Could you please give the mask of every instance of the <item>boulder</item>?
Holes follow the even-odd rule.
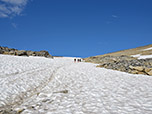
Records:
[[[152,68],[145,68],[145,73],[152,76]]]
[[[33,53],[36,55],[34,56],[41,56],[39,52],[37,51]]]
[[[143,70],[147,73],[150,72],[152,69],[152,68],[147,68],[147,67]]]
[[[15,55],[15,51],[11,50],[10,52],[9,50],[9,55]]]
[[[141,72],[139,70],[137,74],[141,74],[146,75],[146,73],[145,72]]]
[[[53,56],[49,54],[50,55],[45,56],[48,58],[53,58]]]
[[[139,71],[143,71],[145,69],[141,66],[129,66],[129,68],[135,70]]]
[[[152,76],[152,70],[147,73]]]
[[[21,50],[19,51],[18,52],[17,50],[16,55],[21,56],[28,56],[25,50]]]
[[[138,74],[138,71],[137,70],[133,70],[129,73],[136,74]]]
[[[5,52],[2,50],[0,50],[0,54],[3,54]]]
[[[47,57],[49,55],[48,51],[43,51],[45,50],[41,51],[40,50],[40,55]]]
[[[44,51],[35,52],[36,57],[37,56],[41,56],[51,58],[53,57],[48,53],[50,52],[46,51],[42,50]]]
[[[28,56],[35,56],[35,52],[33,51],[28,51],[26,52]]]
[[[9,55],[9,52],[5,51],[4,50],[3,54],[8,55]]]

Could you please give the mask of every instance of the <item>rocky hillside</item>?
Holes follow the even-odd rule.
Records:
[[[110,69],[117,70],[134,74],[139,74],[152,75],[152,45],[148,45],[146,46],[140,47],[132,49],[120,51],[112,53],[102,55],[86,58],[85,59],[86,62],[99,63],[97,64],[101,64],[97,66],[99,67],[102,67]]]
[[[40,51],[33,51],[19,50],[12,48],[4,47],[0,46],[0,54],[12,55],[21,56],[40,56],[49,58],[53,58],[53,56],[49,54],[49,52],[44,50]]]

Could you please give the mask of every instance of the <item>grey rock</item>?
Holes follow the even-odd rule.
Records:
[[[151,75],[151,74],[146,72],[144,69],[147,68],[152,68],[152,59],[139,59],[133,58],[129,56],[124,55],[122,56],[112,56],[96,57],[89,57],[91,58],[87,61],[90,62],[101,64],[97,67],[103,67],[109,69],[117,70],[130,73],[137,74],[146,74]],[[130,67],[131,66],[133,67]]]
[[[15,55],[17,53],[13,50],[12,50],[10,51],[9,52],[10,55]]]
[[[53,56],[49,54],[49,52],[44,50],[40,51],[31,51],[19,50],[12,48],[4,47],[0,46],[0,54],[16,55],[17,56],[41,56],[49,58],[53,58]]]
[[[0,50],[0,54],[3,54],[5,52],[2,50]]]
[[[34,51],[28,51],[26,52],[28,56],[34,56],[35,55]]]
[[[25,50],[21,50],[19,51],[18,52],[17,50],[16,55],[21,56],[28,56]]]

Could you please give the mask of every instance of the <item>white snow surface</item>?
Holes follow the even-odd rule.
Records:
[[[152,58],[152,55],[142,55],[137,58],[139,59],[145,59]]]
[[[72,58],[59,58],[51,59],[40,57],[21,57],[4,55],[0,55],[0,108],[4,108],[10,105],[16,110],[25,109],[21,114],[152,114],[152,77],[144,75],[135,75],[112,70],[101,68],[97,68],[95,64],[82,62],[80,63],[74,63]]]
[[[133,57],[137,57],[137,58],[141,56],[141,54],[137,54],[135,55],[130,55]]]
[[[152,55],[144,55],[138,54],[136,55],[132,55],[130,56],[135,57],[139,59],[145,59],[152,58]]]
[[[144,51],[151,50],[152,50],[152,47],[145,49],[144,50]]]

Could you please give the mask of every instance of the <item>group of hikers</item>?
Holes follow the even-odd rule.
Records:
[[[81,62],[83,60],[79,59],[76,59],[75,57],[74,62]]]

